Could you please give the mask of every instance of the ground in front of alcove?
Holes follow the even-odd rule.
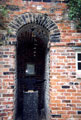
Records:
[[[44,118],[38,118],[38,120],[47,120]],[[20,117],[16,120],[22,120],[22,118]]]
[[[43,111],[42,110],[40,117],[39,115],[38,120],[46,120],[45,116]],[[22,116],[21,116],[16,119],[18,120],[22,120]]]

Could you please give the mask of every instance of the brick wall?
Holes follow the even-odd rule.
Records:
[[[73,21],[69,21],[67,12],[68,14],[67,4],[63,2],[65,1],[50,3],[28,2],[20,0],[14,0],[6,2],[8,8],[10,9],[9,13],[9,17],[7,21],[6,20],[7,24],[11,22],[13,19],[18,17],[18,15],[21,15],[27,12],[30,13],[47,14],[51,19],[57,26],[60,32],[60,42],[49,42],[50,56],[50,70],[49,89],[48,96],[50,100],[48,101],[49,105],[48,104],[50,111],[49,117],[50,115],[50,120],[81,120],[81,79],[77,79],[76,74],[76,60],[75,51],[76,53],[75,47],[80,47],[81,45],[81,33],[77,32],[75,28],[74,23]],[[14,111],[15,97],[16,89],[15,91],[16,83],[16,63],[15,58],[16,54],[15,49],[16,49],[15,45],[10,44],[13,42],[13,44],[16,42],[16,35],[12,34],[9,38],[9,42],[7,44],[9,45],[4,45],[0,47],[0,119],[3,120],[14,120]],[[36,9],[40,4],[42,8],[40,11]],[[50,31],[52,32],[56,32],[55,28],[54,31]],[[0,4],[2,4],[1,2],[0,0]]]
[[[76,63],[75,56],[76,58],[75,51],[72,47],[62,47],[58,46],[60,47],[53,46],[55,47],[51,47],[51,50],[50,55],[51,53],[50,60],[50,102],[51,116],[51,120],[53,119],[57,119],[57,118],[66,120],[69,119],[73,119],[80,120],[81,116],[79,113],[80,109],[81,111],[81,106],[79,106],[81,102],[80,98],[79,100],[81,94],[80,91],[81,84],[79,79],[78,81],[76,78]]]
[[[14,102],[14,96],[15,92],[14,94],[15,84],[15,54],[14,50],[15,52],[15,47],[13,46],[1,46],[0,49],[0,119],[3,120],[1,119],[5,120],[9,120],[13,119]]]

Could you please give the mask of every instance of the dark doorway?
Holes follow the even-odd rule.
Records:
[[[33,90],[34,91],[38,91],[38,113],[40,117],[41,115],[41,111],[44,110],[44,94],[45,72],[45,57],[47,49],[48,36],[48,32],[42,27],[38,25],[35,25],[31,24],[26,26],[25,26],[19,31],[17,39],[18,43],[17,50],[17,73],[18,87],[17,104],[17,118],[23,115],[23,91]],[[42,120],[41,117],[40,120]]]

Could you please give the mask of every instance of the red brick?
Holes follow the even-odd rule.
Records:
[[[3,97],[13,97],[15,95],[13,94],[3,94]]]

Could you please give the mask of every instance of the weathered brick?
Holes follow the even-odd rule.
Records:
[[[70,86],[62,86],[62,88],[66,89],[70,88]]]
[[[50,115],[54,118],[61,118],[61,115]]]
[[[72,101],[68,100],[62,100],[63,103],[70,103]]]

